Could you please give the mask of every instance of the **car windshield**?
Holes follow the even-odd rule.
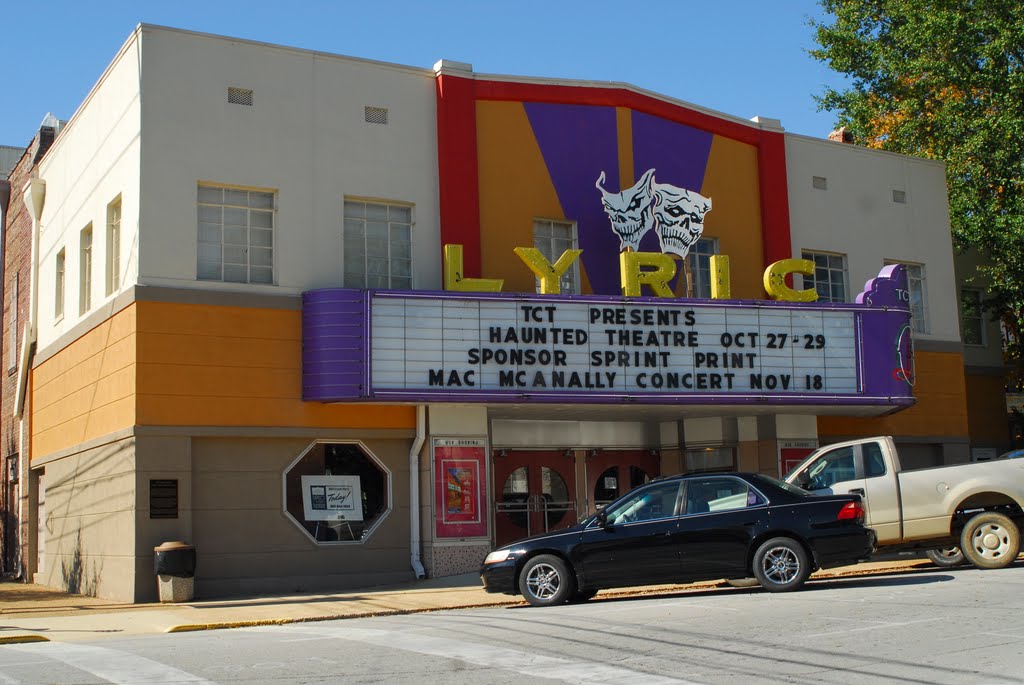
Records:
[[[773,477],[761,474],[756,474],[754,478],[768,483],[774,486],[791,494],[804,497],[812,496],[808,492],[796,486]]]

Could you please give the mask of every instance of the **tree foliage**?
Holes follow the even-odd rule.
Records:
[[[953,242],[959,250],[976,249],[988,265],[981,268],[989,293],[989,309],[1002,318],[1009,336],[1008,353],[1019,362],[1024,351],[1024,156],[1024,0],[818,0],[830,17],[813,23],[819,47],[810,54],[848,78],[849,86],[843,89],[828,88],[817,100],[821,109],[837,112],[839,121],[853,133],[856,142],[872,147],[942,160],[946,163]]]

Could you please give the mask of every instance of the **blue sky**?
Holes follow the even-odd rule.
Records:
[[[65,120],[72,115],[135,26],[141,22],[428,68],[441,58],[471,63],[478,73],[622,82],[745,119],[758,115],[780,119],[787,131],[824,138],[834,126],[835,114],[818,111],[812,96],[843,80],[806,53],[815,44],[808,19],[823,16],[815,0],[777,0],[773,3],[742,0],[613,2],[605,0],[487,2],[390,0],[386,2],[308,0],[292,3],[177,0],[173,2],[102,0],[92,3],[57,0],[43,3],[11,2],[4,8],[0,44],[6,64],[0,111],[0,145],[27,145],[47,111]]]

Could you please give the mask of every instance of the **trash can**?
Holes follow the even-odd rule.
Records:
[[[171,541],[154,548],[154,570],[158,580],[159,602],[184,602],[191,601],[194,596],[194,577],[196,562],[195,547],[182,541]]]

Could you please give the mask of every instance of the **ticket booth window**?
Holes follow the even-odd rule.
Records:
[[[286,515],[317,543],[348,543],[365,541],[391,509],[390,473],[363,444],[355,443],[319,442],[314,444],[286,469],[284,479]]]

